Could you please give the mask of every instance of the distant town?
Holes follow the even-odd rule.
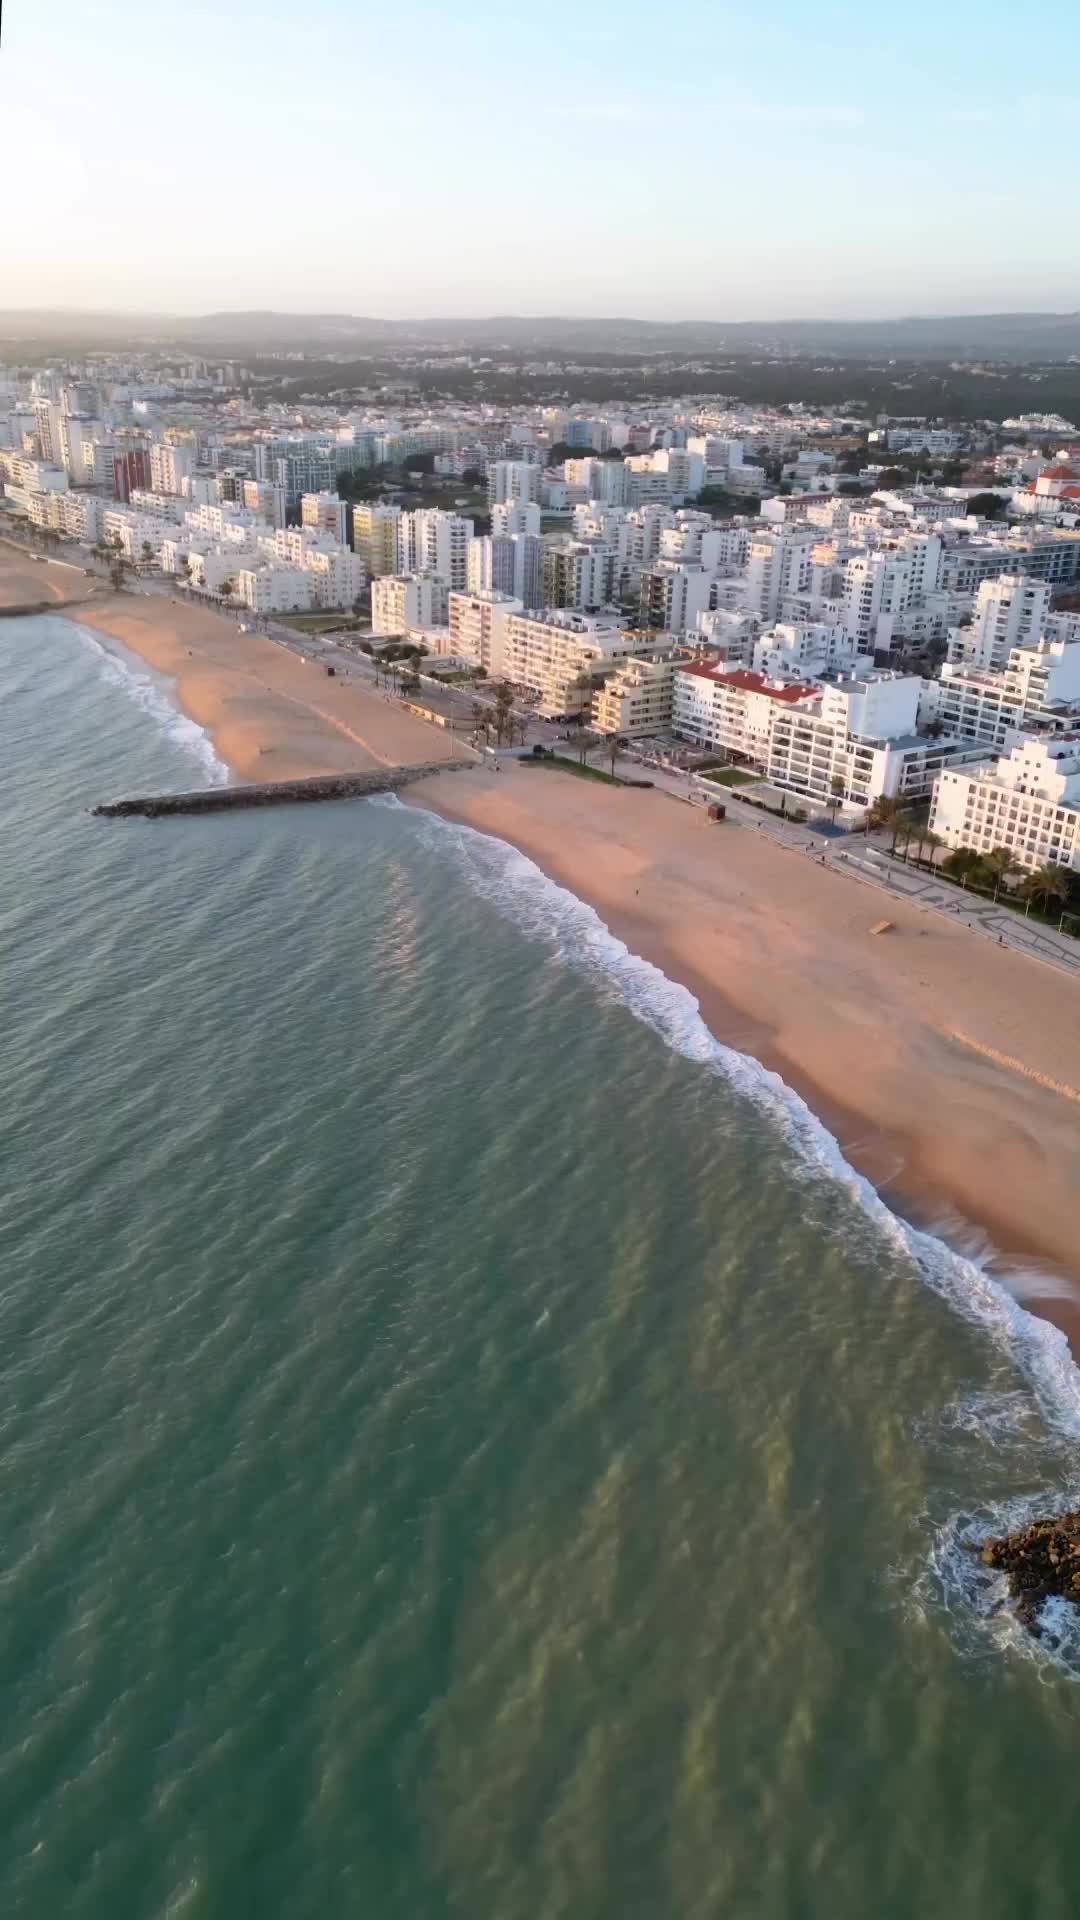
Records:
[[[588,750],[603,743],[687,767],[724,766],[789,808],[876,823],[922,808],[924,843],[1031,875],[1080,874],[1080,430],[1060,413],[1035,410],[977,419],[910,414],[863,405],[755,404],[737,393],[703,391],[688,368],[684,394],[643,391],[613,404],[418,393],[405,366],[372,374],[368,386],[290,395],[261,362],[102,348],[72,357],[0,362],[0,533],[111,575],[117,589],[135,583],[201,599],[245,624],[332,635],[343,648],[467,688],[501,688],[538,728],[557,726]]]

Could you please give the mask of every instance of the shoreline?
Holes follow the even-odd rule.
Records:
[[[591,906],[616,937],[693,994],[714,1038],[780,1075],[834,1136],[846,1161],[879,1191],[892,1212],[990,1267],[1027,1309],[1061,1328],[1080,1357],[1080,1259],[1073,1234],[1074,1196],[1080,1189],[1080,1128],[1071,1105],[1049,1082],[1080,1085],[1080,1012],[1075,983],[898,901],[887,939],[867,938],[875,910],[863,887],[837,871],[820,869],[734,825],[717,826],[662,795],[506,764],[498,776],[478,765],[470,782],[435,778],[410,791],[407,802],[500,839],[527,855],[551,879]],[[262,635],[240,635],[227,617],[160,598],[123,596],[65,616],[112,638],[171,680],[178,705],[207,732],[216,753],[240,779],[290,778],[439,755],[440,731],[366,688],[327,680]]]

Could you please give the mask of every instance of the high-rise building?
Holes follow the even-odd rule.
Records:
[[[434,576],[413,574],[407,576],[387,575],[374,579],[371,586],[372,632],[381,636],[401,635],[411,628],[441,626],[447,622],[449,593],[445,582]]]
[[[184,491],[183,484],[185,479],[190,480],[195,468],[195,457],[194,448],[188,445],[176,445],[166,442],[152,444],[150,451],[150,466],[153,490],[158,492],[179,495]]]
[[[490,503],[513,500],[540,502],[543,479],[543,470],[539,463],[519,460],[495,460],[489,464],[487,479],[487,495]]]
[[[346,544],[348,507],[346,502],[334,492],[304,493],[301,502],[301,524],[322,529],[342,545]]]
[[[452,592],[449,596],[448,614],[451,652],[482,667],[491,677],[501,676],[505,670],[505,646],[507,623],[510,617],[523,611],[522,602],[514,596],[492,589],[466,592]]]
[[[368,579],[372,580],[397,573],[398,532],[401,510],[395,505],[380,502],[359,504],[353,508],[353,549],[364,557]]]
[[[817,539],[816,529],[796,526],[758,534],[751,540],[748,559],[745,603],[747,610],[756,614],[764,625],[773,625],[779,616],[784,598],[805,591],[810,581],[813,548]]]
[[[452,590],[466,590],[468,575],[468,549],[474,533],[474,522],[470,519],[438,509],[419,509],[413,512],[402,513],[398,524],[397,573],[428,573],[440,577]]]

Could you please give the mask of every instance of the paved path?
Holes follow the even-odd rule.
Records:
[[[1080,978],[1080,941],[992,901],[967,893],[929,870],[917,868],[889,854],[889,836],[874,838],[856,833],[839,836],[822,834],[809,824],[798,825],[740,802],[737,792],[683,773],[627,761],[626,765],[647,773],[659,789],[696,806],[719,800],[727,807],[727,820],[748,832],[761,834],[781,846],[926,911],[939,913],[983,938],[1038,959]]]

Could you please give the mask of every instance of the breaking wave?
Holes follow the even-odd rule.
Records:
[[[560,961],[592,978],[681,1055],[717,1074],[768,1115],[792,1151],[791,1171],[802,1177],[826,1177],[844,1187],[858,1204],[866,1221],[912,1261],[923,1281],[967,1321],[978,1326],[1019,1369],[1033,1391],[1044,1420],[1062,1437],[1080,1437],[1080,1375],[1063,1331],[1030,1312],[989,1269],[993,1248],[959,1250],[894,1214],[871,1183],[846,1161],[837,1140],[782,1078],[751,1057],[717,1041],[705,1023],[695,995],[624,945],[589,905],[548,877],[530,858],[505,841],[421,809],[404,808],[419,833],[453,855],[467,884],[532,937],[552,945]],[[1004,1427],[1018,1417],[1015,1404],[1000,1415]],[[390,795],[376,804],[400,806]]]

